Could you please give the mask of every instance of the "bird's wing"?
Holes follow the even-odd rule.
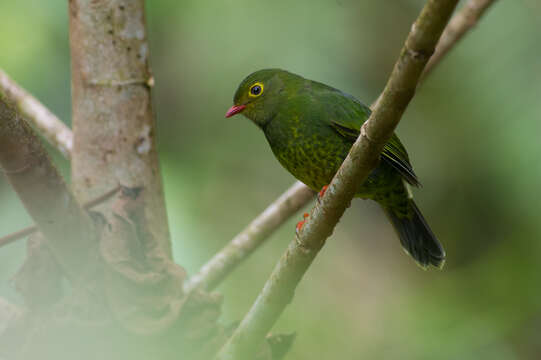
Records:
[[[309,85],[311,93],[315,96],[318,103],[324,105],[324,109],[326,116],[325,123],[330,122],[330,126],[339,134],[353,144],[359,135],[362,124],[367,120],[371,113],[370,108],[362,103],[354,97],[348,94],[321,83],[310,81]],[[382,151],[381,158],[399,172],[404,179],[410,184],[414,186],[420,186],[420,183],[409,161],[409,157],[405,148],[397,136],[394,133]]]
[[[409,161],[409,157],[405,148],[400,141],[396,134],[393,134],[391,138],[385,146],[381,154],[381,158],[399,172],[404,179],[410,184],[414,186],[420,186],[420,183]],[[353,143],[357,138],[359,136],[361,123],[357,124],[350,122],[346,123],[340,122],[342,121],[331,120],[331,127],[339,134]]]

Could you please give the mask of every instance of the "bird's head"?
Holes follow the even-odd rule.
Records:
[[[263,69],[255,72],[246,77],[240,84],[234,96],[233,100],[234,104],[227,112],[225,116],[228,118],[237,114],[241,113],[262,128],[275,116],[278,110],[278,106],[282,100],[284,89],[285,91],[287,77],[294,75],[283,70],[277,69]]]

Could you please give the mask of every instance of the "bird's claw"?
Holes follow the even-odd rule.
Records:
[[[296,226],[296,233],[298,234],[302,228],[305,222],[305,220],[301,220],[303,221],[299,221]]]
[[[318,194],[318,203],[324,195],[327,190],[329,185],[324,185],[321,190]]]
[[[296,235],[299,236],[299,234],[303,227],[306,221],[306,220],[309,216],[309,214],[308,213],[304,213],[303,216],[303,220],[299,221],[296,226]]]

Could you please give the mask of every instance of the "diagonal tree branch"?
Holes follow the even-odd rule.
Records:
[[[469,0],[451,19],[445,29],[436,48],[435,52],[430,59],[426,66],[421,79],[424,79],[441,60],[456,43],[460,41],[464,35],[476,25],[480,18],[484,15],[486,11],[496,0]]]
[[[428,0],[412,28],[381,97],[367,122],[362,126],[360,135],[320,201],[314,208],[297,238],[291,243],[274,270],[257,299],[232,336],[217,355],[216,360],[238,360],[251,358],[260,343],[293,297],[295,288],[345,211],[359,186],[366,178],[377,163],[382,149],[392,134],[402,115],[413,96],[420,76],[429,58],[433,53],[438,40],[456,5],[459,0]]]
[[[0,166],[29,213],[41,231],[45,236],[58,262],[71,277],[78,277],[84,269],[90,256],[96,253],[93,225],[89,216],[78,204],[47,155],[40,142],[26,123],[4,99],[0,99]]]
[[[302,183],[298,181],[274,202],[227,245],[202,267],[186,284],[186,289],[189,290],[202,284],[207,284],[206,286],[211,289],[218,285],[226,276],[242,262],[258,247],[280,226],[311,200],[313,196],[307,196],[312,191]],[[433,55],[426,66],[421,77],[420,82],[424,81],[428,75],[454,46],[462,36],[470,30],[495,0],[469,0],[467,4],[450,20],[443,33]],[[265,228],[264,232],[253,232],[248,229],[254,228],[255,223],[260,228]],[[243,250],[245,246],[251,247],[249,252]],[[287,204],[297,204],[291,207]],[[279,211],[279,213],[272,212]]]
[[[32,125],[34,126],[47,141],[55,147],[67,158],[69,159],[73,141],[71,130],[47,108],[35,98],[12,80],[5,72],[0,69],[0,98],[4,98],[15,107],[18,112]]]
[[[186,292],[201,287],[211,290],[221,282],[225,276],[235,269],[240,262],[248,256],[285,221],[294,213],[298,210],[314,197],[314,192],[303,184],[298,181],[283,194],[274,202],[270,205],[241,232],[206,264],[202,267],[200,271],[187,282],[184,288]]]

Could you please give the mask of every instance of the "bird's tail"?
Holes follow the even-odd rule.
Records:
[[[408,199],[408,204],[410,216],[400,216],[390,208],[383,207],[385,212],[392,224],[400,239],[403,249],[422,267],[426,269],[430,264],[441,269],[445,261],[445,252],[442,246],[437,239],[426,222],[424,218],[412,199]]]

